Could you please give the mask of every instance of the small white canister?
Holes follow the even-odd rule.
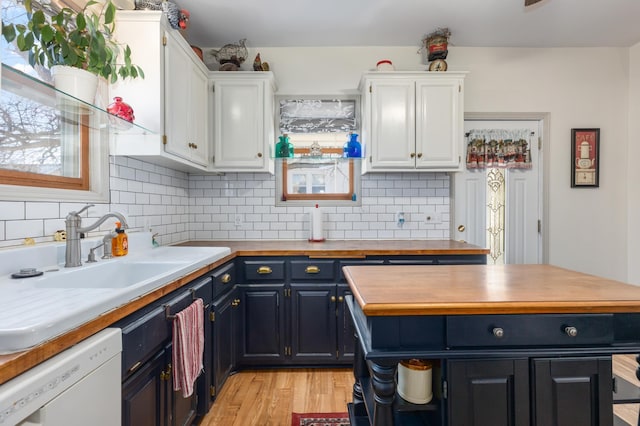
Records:
[[[429,360],[412,359],[401,361],[398,365],[397,390],[398,394],[406,401],[416,404],[425,404],[431,401],[433,396],[432,389],[432,364]]]

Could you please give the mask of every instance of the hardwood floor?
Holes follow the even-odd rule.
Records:
[[[273,369],[275,370],[244,371],[231,376],[218,396],[210,412],[202,420],[199,426],[290,426],[291,412],[346,412],[346,405],[352,398],[353,375],[351,369]],[[619,355],[613,357],[613,371],[620,376],[640,386],[640,382],[635,375],[637,365],[634,355]],[[637,425],[639,404],[613,405],[616,415],[631,425]]]
[[[347,403],[352,400],[353,374],[352,369],[274,369],[276,370],[243,371],[229,377],[211,410],[203,419],[199,426],[290,426],[292,412],[346,412]]]

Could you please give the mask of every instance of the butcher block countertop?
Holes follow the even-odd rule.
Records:
[[[400,240],[327,240],[323,242],[311,242],[298,240],[292,241],[281,240],[275,241],[260,240],[262,241],[192,241],[179,245],[198,246],[220,246],[229,247],[235,256],[300,256],[336,258],[345,257],[362,257],[376,255],[469,255],[488,254],[489,250],[481,247],[453,240],[422,240],[418,241]]]
[[[0,385],[107,327],[119,320],[187,284],[192,280],[239,256],[302,256],[331,258],[364,257],[368,255],[428,255],[433,254],[466,255],[488,254],[488,250],[480,247],[456,241],[442,240],[411,241],[405,240],[385,240],[381,241],[367,240],[327,241],[319,243],[312,243],[305,241],[261,241],[192,241],[176,245],[230,247],[231,254],[217,262],[179,279],[120,307],[102,315],[69,332],[65,333],[25,351],[0,356]]]
[[[389,266],[349,266],[344,268],[346,278],[363,313],[368,316],[512,314],[575,313],[640,313],[640,287],[577,272],[548,265],[504,265],[412,266]]]

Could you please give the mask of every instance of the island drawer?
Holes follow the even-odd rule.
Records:
[[[614,339],[613,328],[613,314],[530,314],[525,315],[474,315],[452,316],[447,317],[446,326],[447,346],[451,348],[462,347],[483,347],[544,346],[566,346],[603,345],[612,344]]]
[[[242,262],[245,279],[250,282],[263,282],[276,280],[281,281],[285,279],[285,261],[269,260],[246,260]]]
[[[333,281],[334,273],[334,261],[328,260],[306,261],[308,260],[290,260],[291,270],[291,276],[292,280],[302,280],[307,281],[311,280],[316,281]]]

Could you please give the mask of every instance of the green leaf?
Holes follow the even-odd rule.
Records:
[[[41,10],[39,10],[34,13],[33,12],[32,21],[35,26],[40,26],[46,23],[46,18],[44,12]]]
[[[11,42],[16,38],[16,28],[12,25],[5,25],[3,21],[2,26],[2,34],[6,41],[10,43]]]
[[[76,16],[76,23],[77,29],[78,31],[82,31],[86,29],[87,23],[84,15],[80,13]]]
[[[116,11],[115,7],[111,1],[108,1],[105,12],[104,17],[104,22],[106,25],[110,24],[115,21],[114,20]]]
[[[55,33],[52,27],[48,26],[42,28],[41,33],[41,37],[44,42],[47,43],[51,42],[54,39]]]

